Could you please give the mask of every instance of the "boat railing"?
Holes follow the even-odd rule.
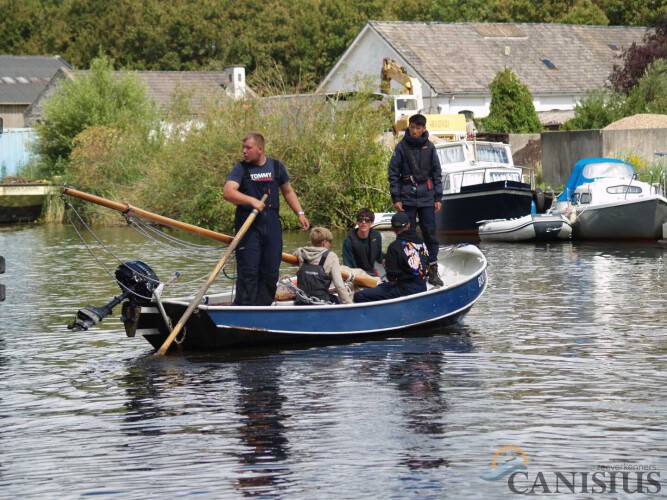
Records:
[[[517,166],[503,166],[491,165],[489,166],[481,166],[451,171],[443,173],[445,185],[452,184],[460,188],[463,187],[489,183],[503,181],[510,181],[522,183],[530,185],[531,189],[535,189],[535,170],[529,167]]]

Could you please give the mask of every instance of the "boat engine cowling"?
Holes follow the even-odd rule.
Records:
[[[149,305],[154,291],[159,284],[159,279],[155,272],[146,264],[140,261],[129,261],[120,265],[115,272],[115,276],[123,293],[115,298],[105,305],[98,307],[89,305],[79,310],[76,315],[75,319],[67,328],[76,331],[84,331],[100,322],[111,313],[113,308],[127,298],[129,298],[128,304],[133,311],[139,311],[142,305]]]
[[[118,267],[115,272],[115,277],[119,284],[123,292],[130,291],[129,300],[140,305],[148,305],[155,289],[159,284],[159,279],[155,272],[146,264],[141,261],[128,261]]]

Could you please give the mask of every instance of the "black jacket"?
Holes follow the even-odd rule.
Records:
[[[404,138],[397,144],[389,164],[388,174],[391,198],[394,203],[399,201],[406,205],[420,207],[432,206],[434,202],[442,198],[443,190],[441,166],[434,145],[428,138],[428,134],[426,130],[421,138],[414,139],[409,136],[409,130],[406,129]],[[421,170],[422,166],[431,164],[427,176],[427,180],[423,181],[417,180],[418,176],[414,169]],[[407,155],[413,155],[414,161],[410,159]],[[427,157],[422,160],[423,155]]]
[[[395,240],[388,247],[385,260],[385,267],[387,278],[390,282],[408,282],[427,279],[429,266],[428,257],[428,252],[422,238],[411,228],[400,233]]]

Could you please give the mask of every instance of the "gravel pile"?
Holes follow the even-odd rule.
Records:
[[[603,130],[617,130],[640,129],[650,129],[667,128],[667,115],[659,114],[638,114],[623,118],[606,126]]]

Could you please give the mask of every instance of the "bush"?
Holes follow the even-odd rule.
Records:
[[[49,176],[66,174],[66,163],[70,155],[75,137],[89,127],[96,126],[108,126],[123,131],[130,129],[141,130],[145,133],[154,128],[158,118],[155,102],[148,98],[146,88],[136,75],[126,74],[118,77],[114,74],[112,62],[106,57],[102,55],[92,61],[90,73],[79,73],[58,83],[54,94],[45,100],[43,110],[43,122],[36,124],[38,136],[35,147],[37,152],[45,162],[44,171]]]
[[[321,97],[310,96],[304,103],[287,99],[224,100],[209,103],[207,114],[192,122],[188,114],[168,113],[172,123],[147,135],[141,126],[124,129],[108,126],[89,127],[75,138],[71,157],[65,168],[70,184],[118,200],[127,201],[152,212],[214,230],[231,231],[235,206],[223,201],[222,192],[228,174],[241,157],[242,137],[249,131],[258,130],[267,138],[266,154],[285,162],[293,185],[312,224],[338,228],[351,226],[358,208],[365,205],[382,212],[389,204],[387,166],[392,152],[378,141],[386,125],[386,115],[367,92],[345,102],[332,102]],[[286,229],[299,227],[298,220],[285,203],[281,203],[281,218]],[[102,222],[99,211],[87,213],[93,219]]]
[[[575,117],[569,120],[563,124],[562,130],[578,130],[601,129],[613,122],[623,117],[623,111],[621,110],[622,100],[619,99],[617,94],[611,91],[600,89],[587,92],[586,97],[576,104],[574,109]]]

